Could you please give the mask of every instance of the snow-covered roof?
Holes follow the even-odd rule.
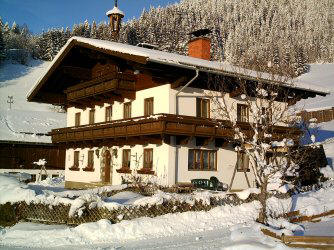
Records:
[[[107,12],[106,13],[107,16],[114,14],[118,14],[123,16],[124,18],[124,12],[119,9],[119,8],[115,6],[112,10],[110,10]]]
[[[36,93],[46,79],[54,65],[58,65],[65,55],[62,53],[66,53],[69,51],[68,47],[76,45],[87,46],[101,50],[105,53],[109,53],[120,56],[131,56],[139,58],[144,62],[151,62],[189,69],[198,69],[204,72],[211,72],[216,74],[227,75],[254,80],[266,81],[275,84],[286,85],[291,88],[309,91],[317,94],[324,95],[330,94],[328,90],[322,87],[311,84],[305,83],[299,80],[291,79],[287,80],[280,76],[238,67],[225,62],[211,61],[206,60],[183,55],[145,48],[126,44],[94,39],[79,37],[72,37],[53,60],[46,74],[38,81],[33,89],[29,92],[28,96],[31,100],[31,95]]]

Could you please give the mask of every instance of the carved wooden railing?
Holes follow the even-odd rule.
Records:
[[[131,137],[157,135],[170,135],[207,137],[216,138],[234,139],[234,133],[232,127],[231,122],[224,120],[207,119],[189,116],[166,114],[158,114],[149,117],[143,116],[134,118],[117,120],[108,122],[96,123],[92,125],[86,125],[56,129],[52,130],[50,134],[52,137],[52,142],[55,143],[73,142],[80,141],[89,141],[103,139],[128,138]],[[299,129],[279,126],[274,126],[272,135],[273,139],[282,139],[286,137],[299,137],[301,133]],[[239,126],[248,137],[254,135],[249,124],[245,123],[240,123]]]
[[[114,91],[135,91],[135,78],[134,74],[122,73],[115,71],[106,75],[78,84],[74,86],[70,87],[64,91],[67,96],[67,101],[72,102],[70,101],[75,101],[80,100],[85,98],[99,95]]]

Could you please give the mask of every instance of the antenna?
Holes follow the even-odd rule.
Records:
[[[115,7],[118,7],[118,0],[115,0]]]

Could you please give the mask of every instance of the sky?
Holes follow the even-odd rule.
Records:
[[[87,19],[90,23],[94,20],[98,23],[101,21],[108,21],[107,17],[105,13],[114,6],[114,0],[0,0],[0,15],[4,23],[8,22],[11,26],[14,21],[20,25],[27,24],[31,32],[35,34],[41,33],[43,30],[46,31],[50,28],[71,27],[72,29],[73,24],[83,22]],[[181,1],[179,0],[118,0],[118,6],[125,14],[124,21],[140,16],[144,8],[149,9],[151,5],[152,7],[163,6]]]

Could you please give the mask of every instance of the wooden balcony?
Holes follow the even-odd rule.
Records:
[[[108,74],[76,85],[68,88],[64,91],[66,95],[68,105],[83,108],[106,103],[111,103],[116,100],[117,101],[123,101],[124,98],[135,99],[135,78],[134,74],[122,73],[114,71]]]
[[[234,140],[234,135],[230,121],[208,119],[186,116],[166,114],[159,114],[149,117],[139,117],[135,118],[118,120],[107,122],[97,123],[93,125],[86,125],[75,127],[70,127],[51,130],[52,142],[57,143],[75,144],[79,142],[97,145],[126,145],[145,144],[152,143],[159,144],[168,137],[172,135],[185,138],[191,138],[195,137],[215,139]],[[289,135],[298,138],[300,135],[300,131],[292,128],[282,127],[275,126],[273,136],[275,140],[283,139]],[[252,136],[252,131],[249,125],[243,123],[242,128],[246,136]]]

